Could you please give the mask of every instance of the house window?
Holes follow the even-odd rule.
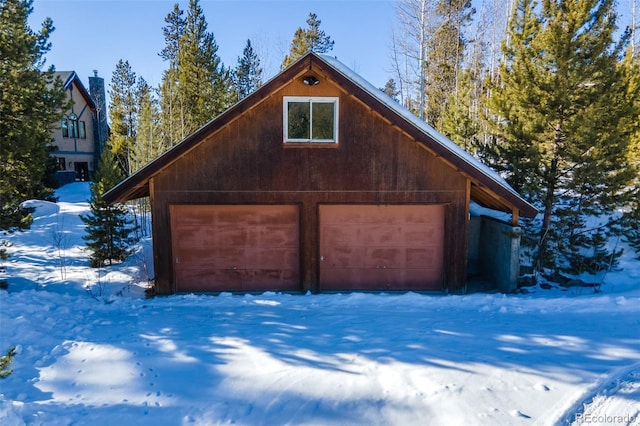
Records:
[[[86,139],[86,133],[85,122],[77,120],[77,116],[73,113],[68,116],[68,117],[63,119],[61,124],[62,132],[63,137],[68,138],[77,138]]]
[[[66,162],[64,157],[57,157],[57,168],[59,171],[63,171],[66,170]]]
[[[284,97],[284,139],[285,143],[337,143],[338,139],[338,98],[332,97]]]

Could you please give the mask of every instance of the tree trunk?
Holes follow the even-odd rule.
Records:
[[[545,188],[543,197],[544,209],[543,221],[538,242],[538,249],[536,263],[536,270],[541,273],[545,266],[545,259],[548,248],[548,233],[550,229],[553,212],[555,192],[558,182],[558,164],[560,148],[565,138],[565,134],[563,128],[563,120],[561,117],[556,125],[554,137],[553,154],[549,169],[545,175],[545,181],[543,184]],[[563,116],[561,110],[559,116]]]

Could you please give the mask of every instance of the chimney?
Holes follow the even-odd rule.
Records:
[[[90,94],[93,99],[96,106],[96,122],[94,126],[94,135],[96,143],[96,158],[99,159],[107,140],[109,131],[107,119],[106,96],[104,81],[104,79],[98,76],[98,71],[93,69],[94,76],[89,78],[89,90]]]

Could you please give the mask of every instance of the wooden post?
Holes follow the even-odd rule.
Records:
[[[512,225],[514,226],[518,226],[519,218],[519,211],[516,207],[512,208]]]

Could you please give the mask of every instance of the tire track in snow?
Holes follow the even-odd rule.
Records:
[[[640,426],[640,362],[614,370],[610,374],[605,374],[566,410],[555,423],[556,426],[569,425],[575,426],[582,425],[617,425]]]

